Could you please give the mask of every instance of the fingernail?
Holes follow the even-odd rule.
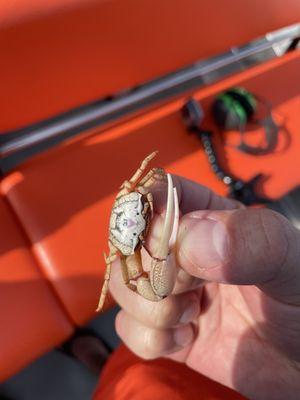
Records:
[[[174,333],[174,339],[175,343],[181,347],[183,347],[191,343],[194,338],[194,331],[191,325],[186,325],[188,326],[181,327],[176,329]]]
[[[212,268],[224,263],[227,257],[228,247],[228,236],[225,225],[221,222],[205,218],[201,219],[195,218],[188,218],[183,222],[184,226],[184,233],[182,237],[181,245],[179,250],[182,256],[198,268]]]
[[[200,306],[199,301],[194,301],[187,307],[181,316],[179,322],[183,324],[187,324],[187,323],[192,321],[197,317],[198,317],[200,310]]]

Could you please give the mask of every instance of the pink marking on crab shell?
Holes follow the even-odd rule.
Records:
[[[133,220],[129,218],[127,220],[127,227],[130,228],[133,226],[136,226],[136,221]]]

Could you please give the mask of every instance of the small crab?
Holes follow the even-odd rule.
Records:
[[[100,311],[103,307],[108,290],[111,270],[111,263],[119,257],[121,261],[122,274],[125,285],[131,290],[136,292],[150,301],[159,301],[171,293],[175,284],[176,272],[175,260],[172,256],[171,251],[175,243],[177,234],[179,214],[177,192],[173,185],[171,176],[165,173],[163,169],[155,168],[145,173],[149,162],[156,156],[157,152],[153,152],[145,158],[138,169],[129,181],[123,183],[113,205],[109,225],[109,238],[108,243],[110,251],[108,256],[104,255],[106,266],[106,272],[98,306],[96,311]],[[150,189],[154,182],[158,180],[165,180],[167,175],[168,192],[166,212],[163,226],[158,246],[151,256],[150,272],[145,271],[142,264],[141,250],[145,245],[145,241],[153,215],[153,199]]]

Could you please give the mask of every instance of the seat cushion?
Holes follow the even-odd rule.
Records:
[[[72,332],[73,328],[60,303],[39,267],[38,262],[33,256],[28,246],[30,242],[18,224],[17,218],[4,200],[0,196],[0,219],[1,223],[0,236],[0,302],[1,306],[0,319],[0,382],[11,376],[24,366],[42,354],[67,338]]]
[[[77,324],[82,324],[93,317],[104,274],[103,250],[107,251],[108,223],[111,206],[120,184],[131,175],[145,156],[157,148],[160,152],[153,165],[165,167],[170,172],[180,174],[209,186],[220,194],[227,193],[224,184],[215,177],[197,138],[186,132],[179,112],[186,98],[182,98],[103,132],[98,132],[42,154],[23,165],[19,170],[6,177],[1,184],[2,191],[21,222],[37,259],[45,275],[51,282],[72,321]],[[274,117],[290,134],[291,143],[285,147],[285,136],[281,134],[278,148],[275,153],[259,157],[242,154],[230,147],[226,147],[228,168],[238,177],[248,179],[260,172],[266,174],[268,178],[262,185],[265,194],[273,198],[281,196],[300,182],[300,160],[298,152],[300,145],[299,90],[299,72],[300,62],[299,51],[280,59],[276,59],[194,93],[208,112],[213,96],[228,87],[242,85],[271,102],[274,108]],[[216,132],[214,139],[220,150],[222,140],[234,138],[229,134],[223,138]],[[107,301],[108,308],[113,302]]]

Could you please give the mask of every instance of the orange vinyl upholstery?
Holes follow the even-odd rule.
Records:
[[[226,192],[224,185],[211,172],[204,153],[197,139],[192,135],[187,134],[179,112],[186,99],[182,98],[111,129],[97,133],[52,150],[29,161],[2,181],[1,190],[14,210],[32,246],[33,252],[44,274],[48,278],[71,320],[78,325],[83,324],[93,316],[104,272],[102,251],[107,249],[107,231],[110,209],[117,189],[122,181],[131,175],[143,157],[155,149],[161,152],[153,164],[162,166],[172,173],[177,173],[204,184],[222,194]],[[226,148],[229,168],[238,176],[247,180],[260,171],[269,177],[263,184],[264,193],[273,198],[281,196],[300,182],[300,160],[299,156],[300,140],[299,96],[300,76],[300,52],[293,52],[280,59],[273,60],[199,91],[195,95],[208,110],[213,95],[228,87],[241,85],[270,101],[274,107],[273,118],[289,132],[291,143],[286,145],[285,136],[281,135],[277,151],[266,156],[256,157],[239,153],[231,147]],[[227,136],[231,142],[235,140],[234,133]],[[220,145],[220,137],[215,135],[216,145]],[[106,307],[111,306],[111,300]]]
[[[0,3],[0,62],[1,90],[0,107],[1,111],[0,132],[18,128],[86,103],[104,97],[183,67],[203,58],[229,50],[231,46],[240,45],[271,31],[300,21],[300,0],[264,0],[263,7],[261,0],[212,0],[208,1],[190,0],[84,0],[17,0],[13,1],[5,0]]]
[[[27,239],[20,228],[16,217],[4,199],[0,196],[0,219],[1,223],[0,238],[0,302],[1,306],[0,319],[0,383],[31,361],[68,337],[72,332],[73,328],[57,298],[53,294],[53,290],[41,272],[35,259],[29,249]]]

